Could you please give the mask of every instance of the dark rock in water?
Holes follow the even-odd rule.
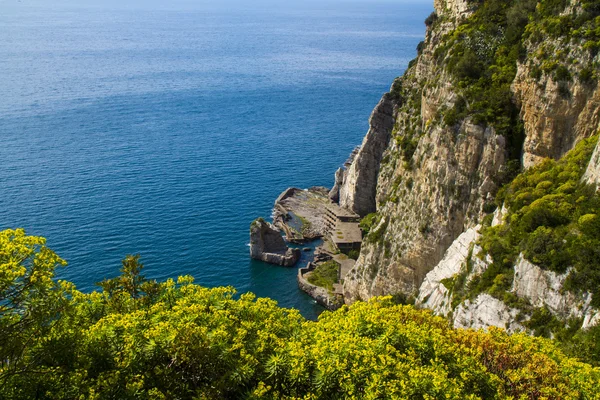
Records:
[[[294,266],[299,259],[301,253],[300,249],[294,249],[288,248],[279,231],[271,224],[260,218],[251,223],[250,234],[250,254],[253,259],[257,259],[265,262],[289,267]]]
[[[302,249],[304,252],[310,252],[312,249],[310,247],[306,247]]]

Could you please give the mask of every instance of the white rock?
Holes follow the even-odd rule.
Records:
[[[519,310],[509,307],[501,301],[488,294],[481,294],[472,302],[468,300],[458,306],[454,314],[453,324],[455,328],[463,328],[486,329],[492,326],[503,328],[510,332],[525,331],[525,327],[520,324],[517,320],[517,315],[519,314]]]
[[[455,276],[466,268],[466,263],[471,249],[480,236],[478,232],[480,228],[479,224],[478,226],[467,230],[457,238],[446,252],[444,257],[436,267],[426,275],[425,279],[420,288],[416,304],[432,310],[437,314],[447,316],[451,311],[451,305],[452,297],[450,292],[441,281]]]
[[[494,211],[494,215],[491,226],[494,227],[500,225],[504,223],[504,219],[506,215],[508,212],[508,210],[504,204],[503,204],[502,208],[497,208],[495,212]]]
[[[585,327],[591,326],[600,321],[597,310],[591,308],[591,294],[587,293],[582,296],[577,296],[570,292],[563,292],[562,288],[568,276],[569,272],[562,274],[544,270],[528,261],[527,261],[521,253],[514,267],[515,277],[513,284],[512,292],[522,298],[526,298],[535,307],[542,307],[546,306],[552,314],[564,319],[571,318],[583,318]]]
[[[583,181],[591,185],[595,185],[597,188],[600,187],[600,141],[599,141],[592,156],[587,169],[583,177]]]

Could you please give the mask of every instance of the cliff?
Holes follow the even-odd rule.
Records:
[[[487,287],[471,298],[453,298],[450,287],[463,266],[469,264],[469,272],[462,275],[463,285],[486,271],[488,265],[496,266],[489,251],[478,245],[480,224],[491,221],[499,189],[515,178],[519,172],[544,163],[547,158],[559,160],[577,144],[597,133],[600,127],[600,98],[598,74],[600,39],[596,33],[600,8],[594,1],[495,1],[435,0],[435,12],[426,20],[427,30],[425,40],[418,46],[418,55],[401,78],[397,79],[373,112],[370,129],[350,167],[337,180],[340,204],[361,214],[376,213],[368,219],[373,221],[356,264],[344,281],[344,296],[347,303],[387,294],[400,294],[418,297],[418,304],[452,318],[456,326],[500,326],[515,330],[525,329],[523,323],[538,309],[546,307],[559,319],[582,318],[586,328],[595,317],[589,302],[590,293],[564,294],[569,271],[557,273],[529,262],[523,254],[511,254],[511,265],[502,267],[515,280],[501,287],[509,299],[526,301],[531,307],[527,316]],[[579,176],[582,182],[597,186],[600,181],[600,150],[597,146]],[[504,209],[496,211],[494,225],[502,225]]]

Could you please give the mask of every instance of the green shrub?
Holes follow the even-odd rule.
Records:
[[[363,232],[363,236],[367,236],[373,227],[379,223],[380,217],[377,213],[371,213],[360,220],[359,226]]]
[[[339,272],[340,264],[332,260],[320,264],[307,276],[307,280],[312,284],[318,286],[328,289],[329,291],[333,291],[333,285],[339,282]]]
[[[43,238],[28,237],[21,231],[0,231],[0,305],[0,399],[341,399],[361,398],[394,399],[543,399],[595,398],[600,370],[567,357],[550,341],[521,334],[511,335],[493,327],[489,332],[453,329],[447,321],[428,312],[395,304],[409,299],[398,297],[377,298],[321,315],[318,322],[304,320],[297,310],[279,308],[274,300],[256,297],[250,293],[237,295],[232,288],[205,288],[194,284],[190,276],[160,283],[146,280],[140,273],[142,267],[136,257],[128,257],[123,264],[122,276],[109,280],[101,292],[81,293],[70,283],[53,279],[54,266],[65,263],[45,245]],[[598,349],[597,332],[576,342],[585,351]]]
[[[438,20],[438,16],[436,12],[434,10],[425,20],[424,22],[427,27],[430,27]]]
[[[485,252],[493,258],[493,265],[474,283],[470,291],[474,294],[490,290],[497,275],[504,274],[511,269],[519,253],[523,252],[525,258],[545,269],[564,274],[569,267],[573,267],[565,284],[565,289],[577,292],[590,291],[593,295],[592,303],[596,306],[600,306],[600,219],[597,215],[600,205],[600,197],[593,188],[581,183],[581,178],[586,169],[591,155],[598,140],[598,135],[580,142],[575,148],[559,161],[546,160],[519,175],[498,193],[497,203],[504,204],[509,209],[504,224],[493,228],[487,227],[483,228],[480,243]]]
[[[348,257],[354,260],[357,260],[359,258],[360,254],[360,250],[353,249],[348,252]]]

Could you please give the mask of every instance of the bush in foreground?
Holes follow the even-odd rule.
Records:
[[[566,357],[550,341],[519,334],[510,336],[498,329],[488,333],[452,329],[445,320],[407,306],[395,305],[390,298],[380,298],[323,314],[318,322],[306,321],[297,311],[280,308],[271,299],[256,299],[251,293],[237,296],[232,288],[207,289],[194,284],[189,276],[161,283],[144,279],[138,258],[129,256],[123,260],[122,276],[101,283],[102,291],[84,294],[67,282],[56,282],[53,278],[54,266],[65,263],[45,246],[45,239],[27,236],[22,230],[0,231],[0,398],[105,399],[131,399],[316,398],[488,399],[599,399],[597,384],[600,380],[600,370]]]

